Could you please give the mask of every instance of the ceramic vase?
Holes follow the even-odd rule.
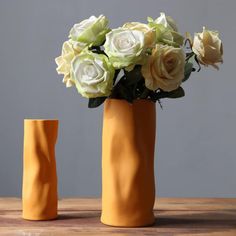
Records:
[[[102,209],[101,222],[107,225],[125,227],[136,227],[152,225],[155,221],[153,209],[155,198],[154,158],[156,123],[156,108],[154,102],[147,100],[136,100],[131,104],[124,100],[114,99],[106,99],[104,106],[102,144]]]
[[[22,205],[22,218],[30,220],[49,220],[57,217],[57,175],[56,170],[55,147],[58,131],[58,120],[28,120],[24,120],[24,147],[23,170]]]

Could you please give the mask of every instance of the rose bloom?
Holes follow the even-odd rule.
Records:
[[[192,47],[193,52],[196,54],[198,59],[200,63],[207,66],[207,65],[211,65],[217,69],[219,69],[219,67],[215,64],[218,63],[223,62],[222,56],[223,54],[223,46],[222,42],[219,37],[219,33],[215,31],[213,31],[207,30],[204,26],[203,28],[203,32],[199,33],[195,33],[195,34]]]
[[[66,87],[70,87],[74,85],[73,81],[72,81],[70,73],[71,67],[71,62],[78,53],[79,55],[79,51],[74,49],[73,45],[70,40],[68,41],[66,41],[63,43],[61,56],[60,56],[55,59],[57,66],[58,66],[56,70],[57,70],[58,74],[63,74],[64,76],[62,82],[66,84]]]
[[[93,98],[105,96],[110,96],[113,86],[113,80],[115,71],[108,59],[105,55],[101,54],[97,54],[87,50],[83,50],[82,52],[73,59],[71,66],[71,75],[74,83],[79,93],[84,97],[89,98]]]
[[[138,30],[144,33],[145,39],[145,43],[146,47],[150,48],[153,47],[156,41],[156,36],[155,29],[154,29],[150,27],[146,24],[145,24],[138,22],[127,22],[129,23],[125,23],[122,27],[123,28],[134,30]]]
[[[108,27],[108,20],[105,16],[101,15],[98,17],[92,16],[89,18],[79,23],[74,25],[70,31],[69,38],[70,38],[75,42],[76,42],[77,47],[79,47],[82,49],[86,47],[87,46],[98,46],[102,44],[105,39],[105,34],[111,30]]]
[[[106,41],[104,45],[105,51],[105,52],[108,56],[112,64],[116,69],[125,68],[129,67],[129,70],[131,70],[135,64],[141,64],[145,51],[146,47],[145,42],[145,36],[143,32],[139,30],[132,30],[124,28],[117,28],[109,32],[106,36]]]
[[[177,89],[180,85],[184,77],[185,55],[184,51],[180,48],[176,48],[172,46],[157,44],[155,48],[153,49],[152,54],[148,59],[146,64],[142,66],[141,70],[142,74],[145,79],[145,84],[147,88],[154,91],[158,89],[161,89],[168,92]]]

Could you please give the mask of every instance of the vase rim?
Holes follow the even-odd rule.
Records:
[[[134,99],[133,102],[140,101],[147,102],[156,103],[151,100],[152,99],[139,98],[138,99]],[[126,99],[112,98],[108,98],[110,97],[106,98],[109,100],[120,101],[124,101],[128,103],[129,103]],[[130,104],[132,104],[131,102]]]

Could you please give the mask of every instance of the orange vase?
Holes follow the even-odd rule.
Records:
[[[153,208],[155,199],[154,160],[155,139],[156,125],[156,116],[155,103],[148,100],[138,100],[134,101],[133,106],[124,100],[112,99],[106,99],[104,106],[103,128],[102,151],[102,209],[101,222],[107,225],[125,227],[134,227],[152,225],[155,220],[153,212]]]
[[[58,128],[58,120],[27,120],[24,121],[24,149],[23,172],[23,180],[22,197],[23,211],[22,218],[30,220],[49,220],[57,217],[57,176],[56,171],[55,150],[55,146],[57,138]]]

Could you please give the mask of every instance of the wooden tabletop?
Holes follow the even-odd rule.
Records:
[[[106,226],[100,223],[100,217],[101,201],[98,199],[81,199],[61,199],[59,202],[59,219],[51,221],[29,221],[21,219],[21,200],[16,198],[0,198],[0,235],[36,236],[60,236],[64,235],[68,236],[81,235],[132,235],[159,235],[163,236],[178,235],[192,235],[201,236],[205,235],[216,236],[227,236],[229,235],[236,236],[236,199],[216,199],[210,198],[206,199],[202,198],[161,198],[156,201],[155,208],[156,223],[152,227],[132,228],[118,228]]]

